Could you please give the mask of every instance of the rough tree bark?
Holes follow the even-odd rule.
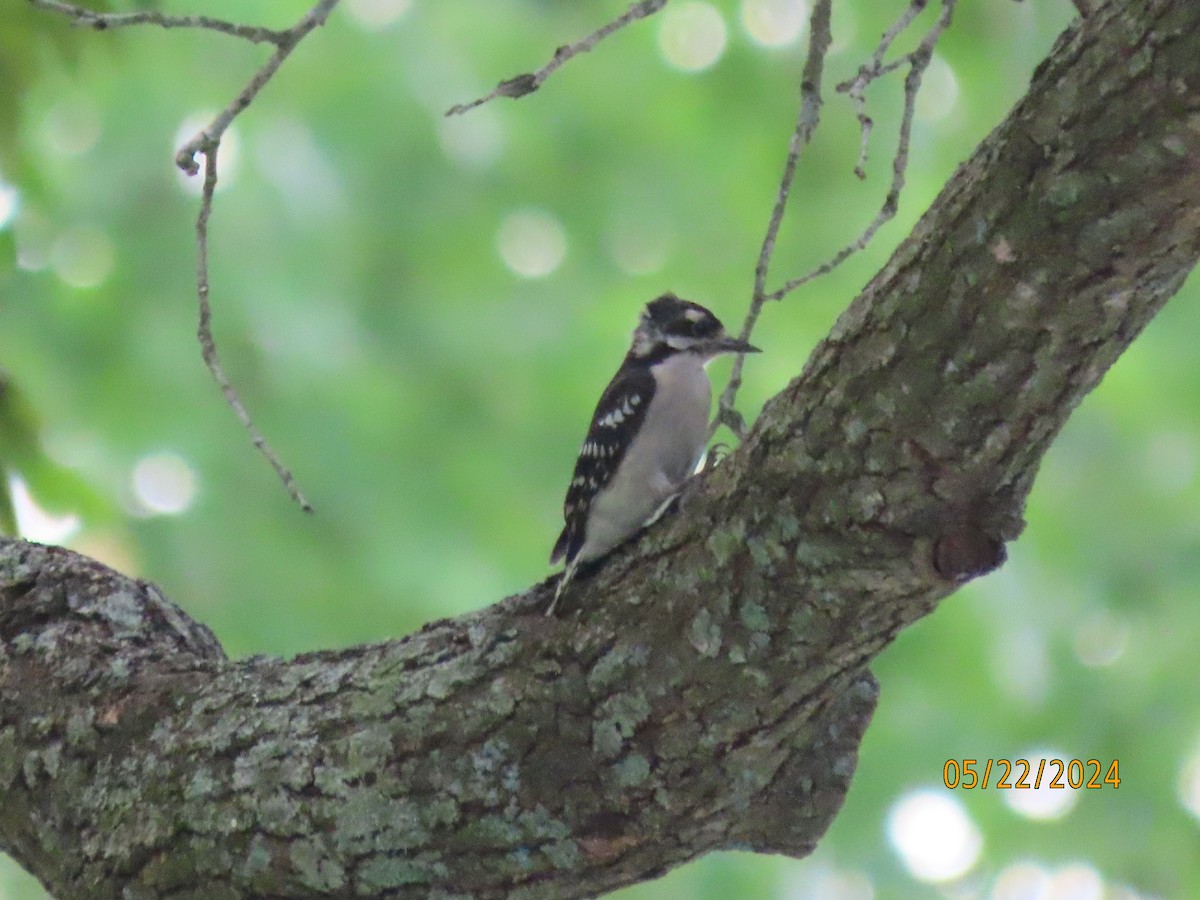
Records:
[[[0,540],[0,844],[60,897],[560,897],[590,895],[645,878],[714,849],[736,847],[801,856],[812,849],[841,804],[877,691],[866,664],[899,632],[967,580],[1001,563],[1004,543],[1016,537],[1038,462],[1070,412],[1181,283],[1200,254],[1200,3],[1114,1],[1063,35],[1023,101],[958,172],[891,261],[849,308],[794,382],[770,402],[741,448],[690,492],[683,507],[568,592],[561,619],[543,619],[548,583],[467,617],[434,623],[405,640],[296,658],[227,661],[212,636],[151,588],[64,550]]]

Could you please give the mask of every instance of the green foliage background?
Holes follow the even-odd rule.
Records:
[[[545,576],[565,486],[592,404],[618,361],[641,303],[667,288],[711,306],[732,326],[740,321],[794,118],[804,42],[768,49],[748,39],[735,0],[716,2],[729,30],[725,54],[707,71],[686,74],[663,63],[657,19],[638,24],[566,67],[536,94],[446,121],[443,110],[537,64],[627,5],[495,0],[417,2],[389,28],[365,29],[346,2],[299,50],[235,127],[213,216],[211,253],[216,334],[231,377],[318,511],[301,515],[253,450],[207,375],[195,339],[195,194],[171,166],[185,119],[196,126],[238,92],[268,50],[214,34],[144,28],[97,34],[16,2],[0,10],[0,178],[19,192],[19,211],[0,233],[0,468],[21,478],[44,509],[82,519],[68,544],[159,585],[218,635],[232,655],[283,654],[401,636],[429,620],[477,608]],[[845,809],[816,855],[805,861],[718,854],[625,893],[626,898],[989,897],[1132,896],[1200,897],[1200,806],[1200,603],[1199,367],[1192,352],[1200,316],[1193,279],[1078,411],[1042,467],[1023,535],[1003,570],[965,589],[900,638],[876,665],[883,693]],[[962,2],[919,111],[902,211],[863,255],[764,313],[741,402],[748,417],[782,387],[973,147],[1004,115],[1075,10],[1064,0]],[[901,88],[895,79],[870,93],[876,126],[867,181],[853,178],[858,132],[851,106],[831,85],[851,75],[903,4],[837,1],[822,131],[804,159],[773,271],[781,279],[816,265],[854,236],[876,211],[887,184]],[[1041,821],[1013,811],[1010,790],[946,791],[941,776],[947,758],[1014,758],[1039,750],[1121,762],[1121,788],[1081,792],[1065,816]],[[912,877],[889,837],[889,817],[899,799],[923,787],[959,802],[983,841],[977,862],[957,880],[936,886]],[[497,254],[497,232],[508,213],[533,206],[557,218],[567,239],[564,262],[544,278],[517,277]],[[179,515],[147,515],[130,485],[138,460],[163,452],[183,458],[196,477],[195,501]],[[180,0],[167,8],[283,27],[300,15],[305,3]],[[44,897],[33,879],[0,859],[0,900]],[[642,251],[652,272],[623,270],[614,243]]]

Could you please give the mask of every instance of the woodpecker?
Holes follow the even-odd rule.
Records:
[[[730,336],[715,315],[703,306],[667,293],[650,302],[643,310],[623,362],[600,398],[576,463],[564,504],[565,525],[554,546],[549,562],[565,561],[565,569],[545,615],[550,615],[579,564],[602,557],[656,518],[695,470],[704,451],[713,391],[705,366],[720,354],[760,352],[747,342]]]

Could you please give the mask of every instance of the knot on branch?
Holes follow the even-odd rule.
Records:
[[[789,754],[747,812],[746,821],[731,833],[735,848],[786,854],[798,858],[810,854],[841,808],[857,764],[858,749],[877,702],[879,686],[871,672],[864,668],[852,673],[834,691],[829,698],[793,737]]]
[[[968,523],[959,525],[954,529],[943,534],[935,541],[933,549],[933,564],[936,571],[947,580],[961,583],[991,572],[1003,564],[1006,559],[1006,551],[1003,543],[987,534],[977,526]]]
[[[191,660],[223,660],[224,652],[210,630],[190,618],[149,583],[128,579],[89,559],[62,548],[39,545],[13,539],[0,539],[0,649],[7,657],[34,651],[44,657],[74,662],[60,670],[76,672],[84,679],[108,670],[113,660],[184,658]]]

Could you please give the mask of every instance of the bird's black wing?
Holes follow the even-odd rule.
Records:
[[[582,446],[564,502],[565,527],[557,540],[550,558],[552,564],[563,558],[568,565],[573,561],[586,540],[586,523],[593,498],[605,487],[615,474],[634,435],[638,433],[654,394],[656,384],[649,365],[630,364],[628,359],[606,388],[595,410],[587,436]]]

